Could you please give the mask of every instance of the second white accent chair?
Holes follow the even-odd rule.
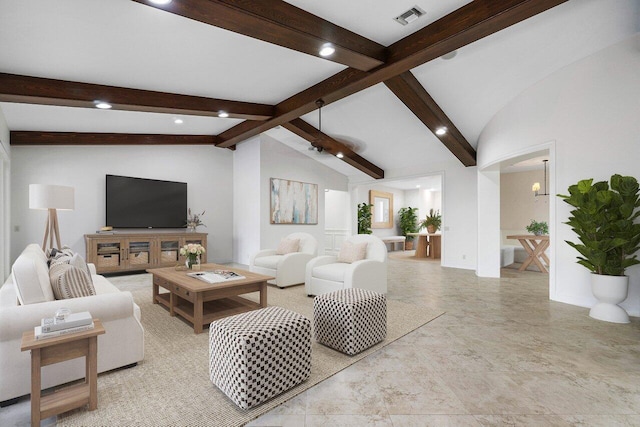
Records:
[[[250,271],[260,274],[274,276],[275,280],[268,281],[268,283],[273,284],[281,288],[304,283],[305,279],[305,268],[307,263],[312,259],[317,256],[317,250],[318,244],[316,238],[307,233],[297,232],[289,235],[282,239],[277,249],[264,249],[251,256],[250,261]]]
[[[385,294],[387,293],[387,247],[381,239],[372,235],[361,234],[348,237],[343,244],[339,256],[320,256],[313,259],[307,264],[305,278],[305,291],[308,296],[313,296],[341,289],[354,288],[366,289]],[[359,250],[365,244],[367,249],[363,252]]]

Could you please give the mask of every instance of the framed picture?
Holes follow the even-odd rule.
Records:
[[[271,224],[318,224],[318,185],[314,184],[275,178],[270,178],[270,220]]]

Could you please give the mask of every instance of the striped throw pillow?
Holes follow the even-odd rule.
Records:
[[[91,278],[86,270],[74,266],[66,263],[58,263],[51,266],[49,273],[52,289],[56,299],[64,299],[91,296],[96,294]]]

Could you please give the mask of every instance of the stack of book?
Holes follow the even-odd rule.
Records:
[[[64,320],[57,320],[54,318],[45,318],[41,320],[41,325],[34,328],[34,333],[36,340],[50,338],[83,331],[93,329],[94,325],[92,317],[89,312],[81,312],[68,315]]]

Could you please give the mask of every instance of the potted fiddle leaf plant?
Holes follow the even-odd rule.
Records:
[[[625,310],[618,305],[627,298],[629,277],[625,275],[625,270],[640,263],[635,253],[640,249],[640,224],[637,220],[640,215],[640,190],[637,178],[615,174],[610,179],[610,183],[604,181],[593,183],[593,179],[582,180],[568,188],[569,195],[557,195],[574,208],[566,224],[570,225],[581,243],[566,242],[580,253],[577,262],[591,271],[591,285],[593,294],[599,302],[590,310],[590,317],[616,323],[629,323],[629,317]]]
[[[408,233],[418,233],[418,218],[417,214],[418,208],[406,207],[402,207],[398,212],[398,225],[401,231],[402,235],[406,237],[405,246],[405,250],[413,250],[413,236],[407,236]]]
[[[373,205],[369,203],[362,203],[358,205],[358,234],[372,234],[371,225],[372,211],[371,209]]]
[[[419,223],[419,229],[426,228],[428,233],[432,234],[439,230],[441,226],[442,218],[438,210],[434,211],[434,209],[432,208],[426,218]]]

